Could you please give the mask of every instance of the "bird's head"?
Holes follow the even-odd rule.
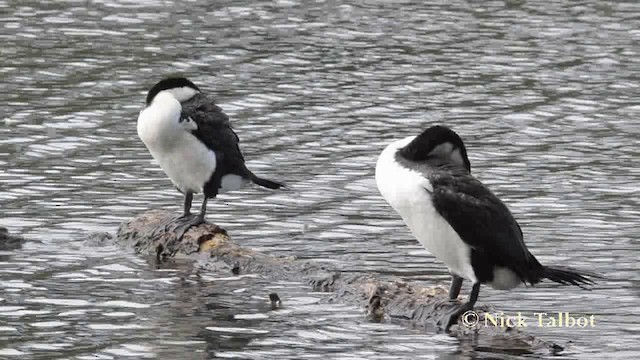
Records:
[[[400,155],[410,161],[426,161],[432,159],[444,160],[448,163],[452,163],[462,167],[470,173],[470,164],[464,143],[457,133],[447,127],[438,125],[429,127],[405,146],[399,150]]]
[[[148,91],[146,99],[146,105],[149,106],[160,92],[171,94],[174,98],[180,102],[183,102],[191,98],[200,92],[200,89],[191,81],[183,77],[170,77],[162,80],[156,84]]]

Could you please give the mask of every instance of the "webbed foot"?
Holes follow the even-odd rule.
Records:
[[[190,214],[186,216],[182,216],[175,220],[176,226],[173,231],[175,232],[176,236],[176,241],[180,241],[184,235],[191,227],[200,225],[205,222],[204,218],[199,215]]]
[[[468,311],[473,309],[472,305],[468,303],[454,305],[441,316],[436,323],[439,330],[443,330],[445,332],[449,332],[451,325],[457,324],[459,317]],[[476,315],[469,315],[472,316],[478,316]]]

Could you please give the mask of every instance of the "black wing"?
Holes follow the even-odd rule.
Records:
[[[244,164],[244,158],[239,147],[239,139],[237,135],[233,130],[230,124],[228,116],[210,99],[205,94],[198,94],[182,104],[182,117],[186,118],[190,118],[197,124],[198,129],[192,131],[192,134],[205,144],[209,148],[215,152],[219,163],[225,167],[225,173],[235,173],[241,175],[245,175],[246,168]]]
[[[528,278],[529,268],[535,260],[526,247],[520,227],[505,204],[477,179],[463,169],[452,167],[446,167],[446,171],[432,171],[428,177],[433,186],[432,199],[434,206],[438,213],[446,219],[463,241],[471,246],[473,250],[490,259],[491,263],[509,268],[524,279]]]

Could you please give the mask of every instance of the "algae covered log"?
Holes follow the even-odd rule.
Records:
[[[225,263],[234,274],[245,273],[257,273],[269,278],[299,281],[310,285],[313,290],[332,292],[328,301],[354,305],[362,308],[371,321],[404,323],[433,330],[437,329],[436,323],[457,301],[449,301],[446,289],[439,287],[426,288],[399,281],[384,281],[369,273],[341,273],[311,261],[301,261],[291,257],[276,257],[240,246],[232,241],[225,230],[213,224],[206,223],[189,229],[180,241],[176,240],[170,212],[152,210],[141,214],[120,226],[116,241],[123,246],[132,247],[138,254],[155,256],[161,259],[190,256],[202,259],[202,253],[206,254],[211,264]],[[477,308],[478,320],[470,319],[474,324],[460,322],[450,330],[452,334],[462,337],[471,337],[479,344],[498,351],[502,349],[509,353],[526,353],[545,350],[555,353],[564,350],[559,345],[532,337],[515,328],[484,326],[484,308]]]

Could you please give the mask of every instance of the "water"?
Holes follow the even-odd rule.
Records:
[[[419,1],[357,2],[154,1],[42,2],[0,0],[1,77],[0,178],[1,225],[30,239],[21,249],[0,252],[0,358],[112,358],[375,359],[462,358],[500,356],[481,344],[398,325],[367,323],[360,309],[322,302],[329,296],[297,283],[274,282],[260,276],[236,277],[214,273],[196,276],[188,263],[160,269],[111,243],[86,242],[89,232],[113,232],[121,222],[148,208],[180,209],[181,198],[136,137],[135,122],[147,88],[167,74],[181,73],[215,94],[239,134],[250,168],[263,176],[287,182],[292,190],[276,192],[253,188],[221,196],[209,204],[209,219],[227,228],[237,242],[260,251],[327,262],[344,271],[368,271],[429,286],[449,281],[443,266],[428,256],[378,194],[373,179],[375,159],[388,141],[417,133],[430,124],[445,123],[460,133],[467,144],[473,172],[507,202],[523,228],[529,248],[541,262],[592,270],[609,277],[591,292],[548,284],[506,293],[482,288],[480,301],[508,314],[565,311],[596,315],[596,328],[578,329],[528,327],[528,333],[568,346],[563,358],[637,358],[640,351],[638,237],[640,100],[640,7],[636,1],[540,1],[444,2],[427,5]],[[285,307],[272,312],[266,294],[278,291]]]

